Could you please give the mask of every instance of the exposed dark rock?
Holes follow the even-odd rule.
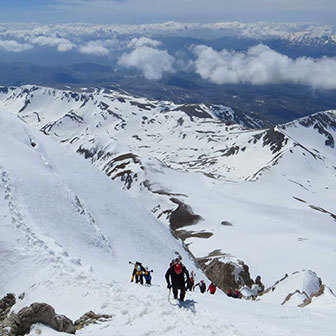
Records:
[[[193,119],[193,117],[202,118],[208,118],[212,119],[213,118],[210,114],[205,111],[197,104],[185,104],[173,110],[174,111],[180,111],[184,112],[189,116],[192,121]]]
[[[98,106],[100,108],[104,110],[107,110],[109,107],[109,105],[101,101]]]
[[[18,111],[18,113],[23,112],[26,108],[31,102],[28,98],[25,100],[24,106],[23,104],[22,108]]]
[[[293,198],[301,202],[306,203],[307,203],[307,202],[297,197],[293,196]]]
[[[125,153],[127,154],[123,154],[118,156],[111,160],[111,163],[115,163],[117,161],[121,161],[127,159],[133,159],[131,160],[135,163],[139,163],[141,162],[138,157],[138,156],[131,153]]]
[[[139,103],[135,101],[131,101],[130,104],[133,106],[137,106],[139,109],[150,110],[153,108],[155,108],[155,106],[151,104],[148,103],[146,104]]]
[[[176,236],[182,240],[186,240],[188,238],[200,238],[207,239],[214,235],[212,234],[214,233],[203,231],[199,232],[183,230],[181,230],[181,229],[174,232]]]
[[[91,158],[97,153],[97,149],[95,148],[91,148],[89,149],[82,147],[82,144],[77,150],[76,152],[82,154],[84,154],[85,159]]]
[[[107,314],[96,314],[92,311],[89,311],[83,315],[73,323],[77,331],[89,325],[90,324],[96,324],[99,322],[104,322],[112,318],[112,316]]]
[[[43,126],[40,130],[42,132],[47,135],[49,135],[49,134],[54,126],[56,125],[56,122],[50,122],[52,123],[48,123]]]
[[[64,115],[64,118],[69,118],[73,121],[75,121],[79,123],[84,123],[84,119],[80,116],[79,116],[75,113],[73,111],[69,111],[68,113]]]
[[[181,116],[177,121],[177,125],[180,126],[182,126],[184,122],[184,120]]]
[[[255,280],[255,284],[259,286],[260,290],[258,290],[258,293],[260,293],[264,292],[265,288],[265,287],[261,280],[261,276],[259,275],[258,275]]]
[[[25,307],[16,314],[12,314],[4,321],[3,325],[10,328],[9,336],[18,336],[27,334],[30,330],[31,326],[36,323],[41,323],[50,327],[60,332],[64,332],[72,334],[75,334],[75,328],[73,323],[70,319],[63,315],[56,314],[53,307],[45,303],[32,303],[29,307]]]
[[[263,133],[258,133],[260,134],[253,135],[252,139],[251,139],[248,141],[249,143],[253,141],[253,144],[256,144],[259,139],[260,141],[261,137],[262,139]]]
[[[228,156],[226,157],[237,154],[238,153],[240,148],[238,147],[240,146],[232,146],[231,148],[224,150],[222,150],[220,151],[224,153],[221,155],[226,156]]]
[[[309,205],[309,207],[315,210],[319,211],[323,213],[329,214],[335,221],[336,219],[336,214],[330,212],[320,207],[312,205]]]
[[[122,182],[124,182],[125,187],[128,189],[130,189],[132,185],[133,181],[134,180],[132,179],[137,177],[137,174],[135,174],[130,170],[123,170],[112,177],[112,180],[115,180],[116,178],[120,178]]]
[[[2,93],[7,94],[9,90],[8,89],[7,87],[0,87],[0,93]]]
[[[222,220],[221,225],[228,226],[233,226],[233,224],[227,221],[223,221]]]
[[[193,213],[191,207],[185,204],[181,201],[175,198],[171,198],[170,200],[178,205],[177,209],[172,212],[170,218],[170,226],[173,231],[183,227],[193,225],[202,220],[202,217],[198,215]]]
[[[280,151],[287,142],[288,140],[283,133],[279,132],[274,128],[272,128],[266,132],[263,138],[263,146],[265,146],[269,145],[272,152],[274,154]]]
[[[33,112],[36,116],[37,117],[37,121],[40,122],[41,122],[41,120],[39,114],[37,112]]]
[[[12,306],[16,303],[16,299],[14,294],[10,293],[9,293],[0,300],[0,322],[4,320],[7,316]]]
[[[243,263],[240,265],[231,262],[225,263],[221,262],[218,258],[215,258],[209,262],[209,259],[198,259],[199,263],[209,280],[213,282],[222,290],[226,293],[229,289],[233,290],[237,290],[244,286],[251,287],[254,283],[250,277],[249,270],[248,266]]]

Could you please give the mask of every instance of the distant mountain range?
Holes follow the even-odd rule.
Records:
[[[314,90],[307,86],[288,84],[260,85],[256,86],[252,85],[236,84],[217,85],[212,83],[206,82],[197,76],[189,73],[179,73],[168,75],[159,81],[148,80],[131,71],[113,71],[113,67],[94,63],[80,63],[69,66],[51,66],[47,67],[25,63],[0,63],[1,84],[8,86],[18,86],[29,83],[39,84],[60,89],[72,89],[79,92],[85,86],[90,92],[97,86],[114,90],[125,90],[135,95],[145,96],[155,100],[171,100],[179,104],[185,104],[204,103],[231,106],[236,113],[249,114],[258,112],[259,116],[269,121],[273,124],[289,122],[294,119],[309,115],[317,111],[336,108],[336,97],[335,90]]]

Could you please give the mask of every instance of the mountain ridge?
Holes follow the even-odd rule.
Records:
[[[82,155],[126,190],[172,230],[173,234],[181,239],[195,257],[202,263],[205,270],[215,260],[219,270],[226,263],[233,263],[238,266],[242,259],[250,268],[251,275],[261,274],[268,285],[277,279],[276,275],[297,270],[298,264],[302,268],[313,268],[319,258],[331,257],[332,249],[327,237],[322,238],[317,225],[322,225],[327,232],[333,232],[332,223],[335,217],[333,189],[335,184],[335,171],[334,147],[325,145],[327,140],[331,145],[335,135],[334,119],[335,111],[321,112],[294,122],[263,129],[252,129],[232,123],[236,118],[228,107],[221,110],[227,119],[226,123],[215,118],[203,118],[213,114],[206,105],[183,105],[179,107],[170,102],[157,102],[112,91],[97,90],[87,94],[36,87],[2,90],[0,107],[17,115],[22,119]],[[255,238],[254,230],[267,237],[260,244],[274,260],[280,260],[283,252],[291,261],[267,271],[263,266],[267,259],[256,246],[249,246],[248,241]],[[321,238],[329,248],[311,260],[307,259],[305,248],[311,249]],[[333,279],[328,271],[328,262],[316,270],[321,277],[332,285]],[[269,249],[267,239],[275,240],[280,247],[285,241],[291,248],[287,251]],[[288,236],[282,239],[275,235],[287,221]],[[233,243],[239,234],[246,248],[238,249]],[[196,219],[181,225],[181,220],[176,220],[178,214]],[[258,223],[253,231],[251,222]]]

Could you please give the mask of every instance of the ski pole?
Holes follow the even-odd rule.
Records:
[[[169,288],[168,301],[169,302],[170,302],[171,290],[171,288]]]

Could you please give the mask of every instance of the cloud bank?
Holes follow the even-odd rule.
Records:
[[[154,40],[150,38],[142,36],[143,37],[138,38],[134,38],[128,43],[128,47],[131,48],[136,48],[144,46],[153,47],[157,47],[161,45],[162,44],[160,41]]]
[[[123,54],[119,60],[119,65],[126,67],[133,67],[141,71],[145,77],[150,80],[159,80],[163,77],[164,73],[169,73],[174,71],[173,65],[175,60],[166,50],[161,50],[146,46],[141,46],[128,53]]]
[[[40,46],[45,46],[56,47],[59,52],[63,52],[71,50],[76,47],[73,43],[66,39],[52,36],[37,36],[39,37],[34,37],[29,39],[30,43]]]
[[[13,40],[0,40],[0,50],[2,50],[10,52],[20,52],[34,48],[33,47],[33,46],[29,44],[25,43],[18,43],[17,41]]]
[[[101,41],[91,41],[87,43],[86,44],[79,47],[79,50],[81,53],[94,55],[99,56],[105,56],[109,54],[110,52],[110,50],[103,45],[105,44]]]
[[[336,89],[336,58],[329,58],[325,57],[318,59],[303,57],[292,59],[287,56],[277,52],[264,45],[260,45],[252,47],[245,52],[237,52],[225,50],[217,51],[209,47],[202,45],[196,45],[191,48],[192,52],[196,58],[194,65],[195,72],[204,79],[217,84],[232,84],[245,83],[257,85],[284,83],[288,83],[309,85],[314,88],[331,89]]]
[[[133,49],[131,52],[125,53],[120,57],[118,64],[122,66],[130,68],[132,67],[137,69],[141,71],[145,77],[150,80],[159,80],[163,77],[164,73],[169,73],[174,72],[174,66],[175,58],[168,53],[167,50],[156,49],[163,44],[159,41],[144,36],[137,38],[132,38],[127,45],[128,48]]]

